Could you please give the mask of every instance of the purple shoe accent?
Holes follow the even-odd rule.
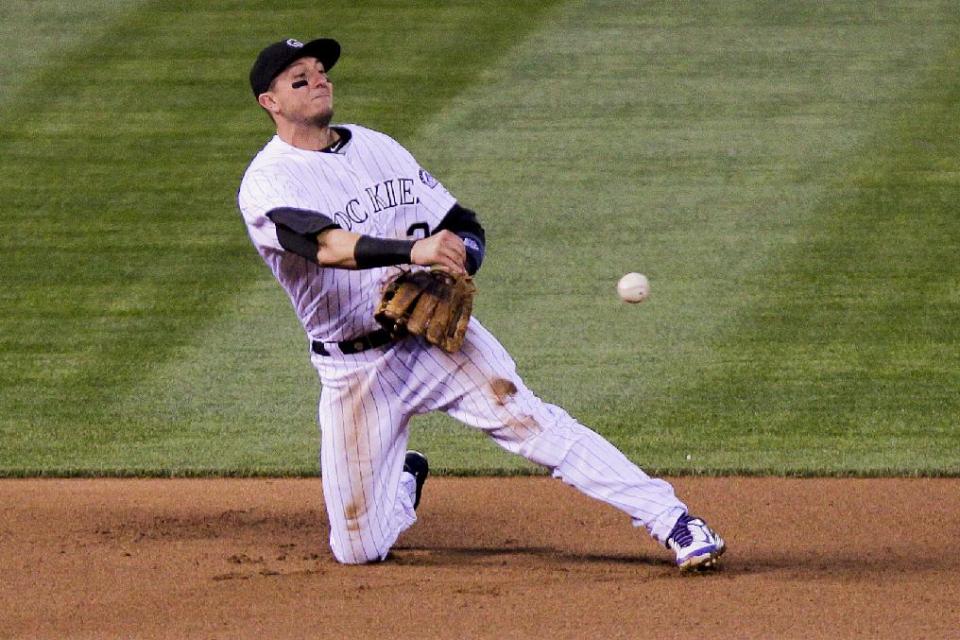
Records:
[[[688,513],[684,513],[677,521],[666,540],[667,543],[672,540],[682,547],[690,545],[693,541],[693,537],[687,525],[694,519]]]

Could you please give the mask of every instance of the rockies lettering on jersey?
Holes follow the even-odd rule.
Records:
[[[241,183],[238,200],[253,243],[287,293],[310,340],[336,342],[367,334],[378,328],[373,316],[383,283],[397,268],[391,267],[363,270],[324,268],[283,249],[277,237],[276,227],[266,214],[276,208],[295,208],[317,211],[345,229],[367,235],[389,238],[420,238],[423,229],[431,233],[457,201],[446,189],[421,167],[408,151],[387,135],[356,125],[336,125],[349,131],[349,140],[334,153],[298,149],[274,136],[252,161]]]

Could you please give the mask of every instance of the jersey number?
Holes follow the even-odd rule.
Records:
[[[418,237],[418,239],[427,238],[430,234],[430,229],[428,224],[424,222],[418,222],[413,224],[408,227],[407,232],[407,236],[411,238]],[[419,238],[417,233],[418,231],[422,231],[423,235]]]

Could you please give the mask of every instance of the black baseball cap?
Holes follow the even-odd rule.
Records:
[[[305,44],[293,38],[271,44],[261,51],[253,65],[250,72],[250,83],[255,97],[269,90],[270,85],[274,79],[295,60],[305,57],[315,57],[323,63],[325,70],[329,71],[339,58],[341,49],[339,44],[336,40],[323,38],[310,41]]]

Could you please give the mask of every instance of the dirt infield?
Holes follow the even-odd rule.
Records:
[[[680,496],[721,530],[730,543],[723,570],[711,575],[680,576],[670,563],[670,554],[631,526],[622,514],[548,478],[462,479],[434,478],[427,484],[418,524],[402,537],[389,562],[365,567],[338,566],[329,554],[319,480],[10,480],[0,482],[0,637],[5,638],[484,638],[955,638],[960,620],[960,556],[954,539],[960,527],[960,481],[931,479],[675,479]]]

